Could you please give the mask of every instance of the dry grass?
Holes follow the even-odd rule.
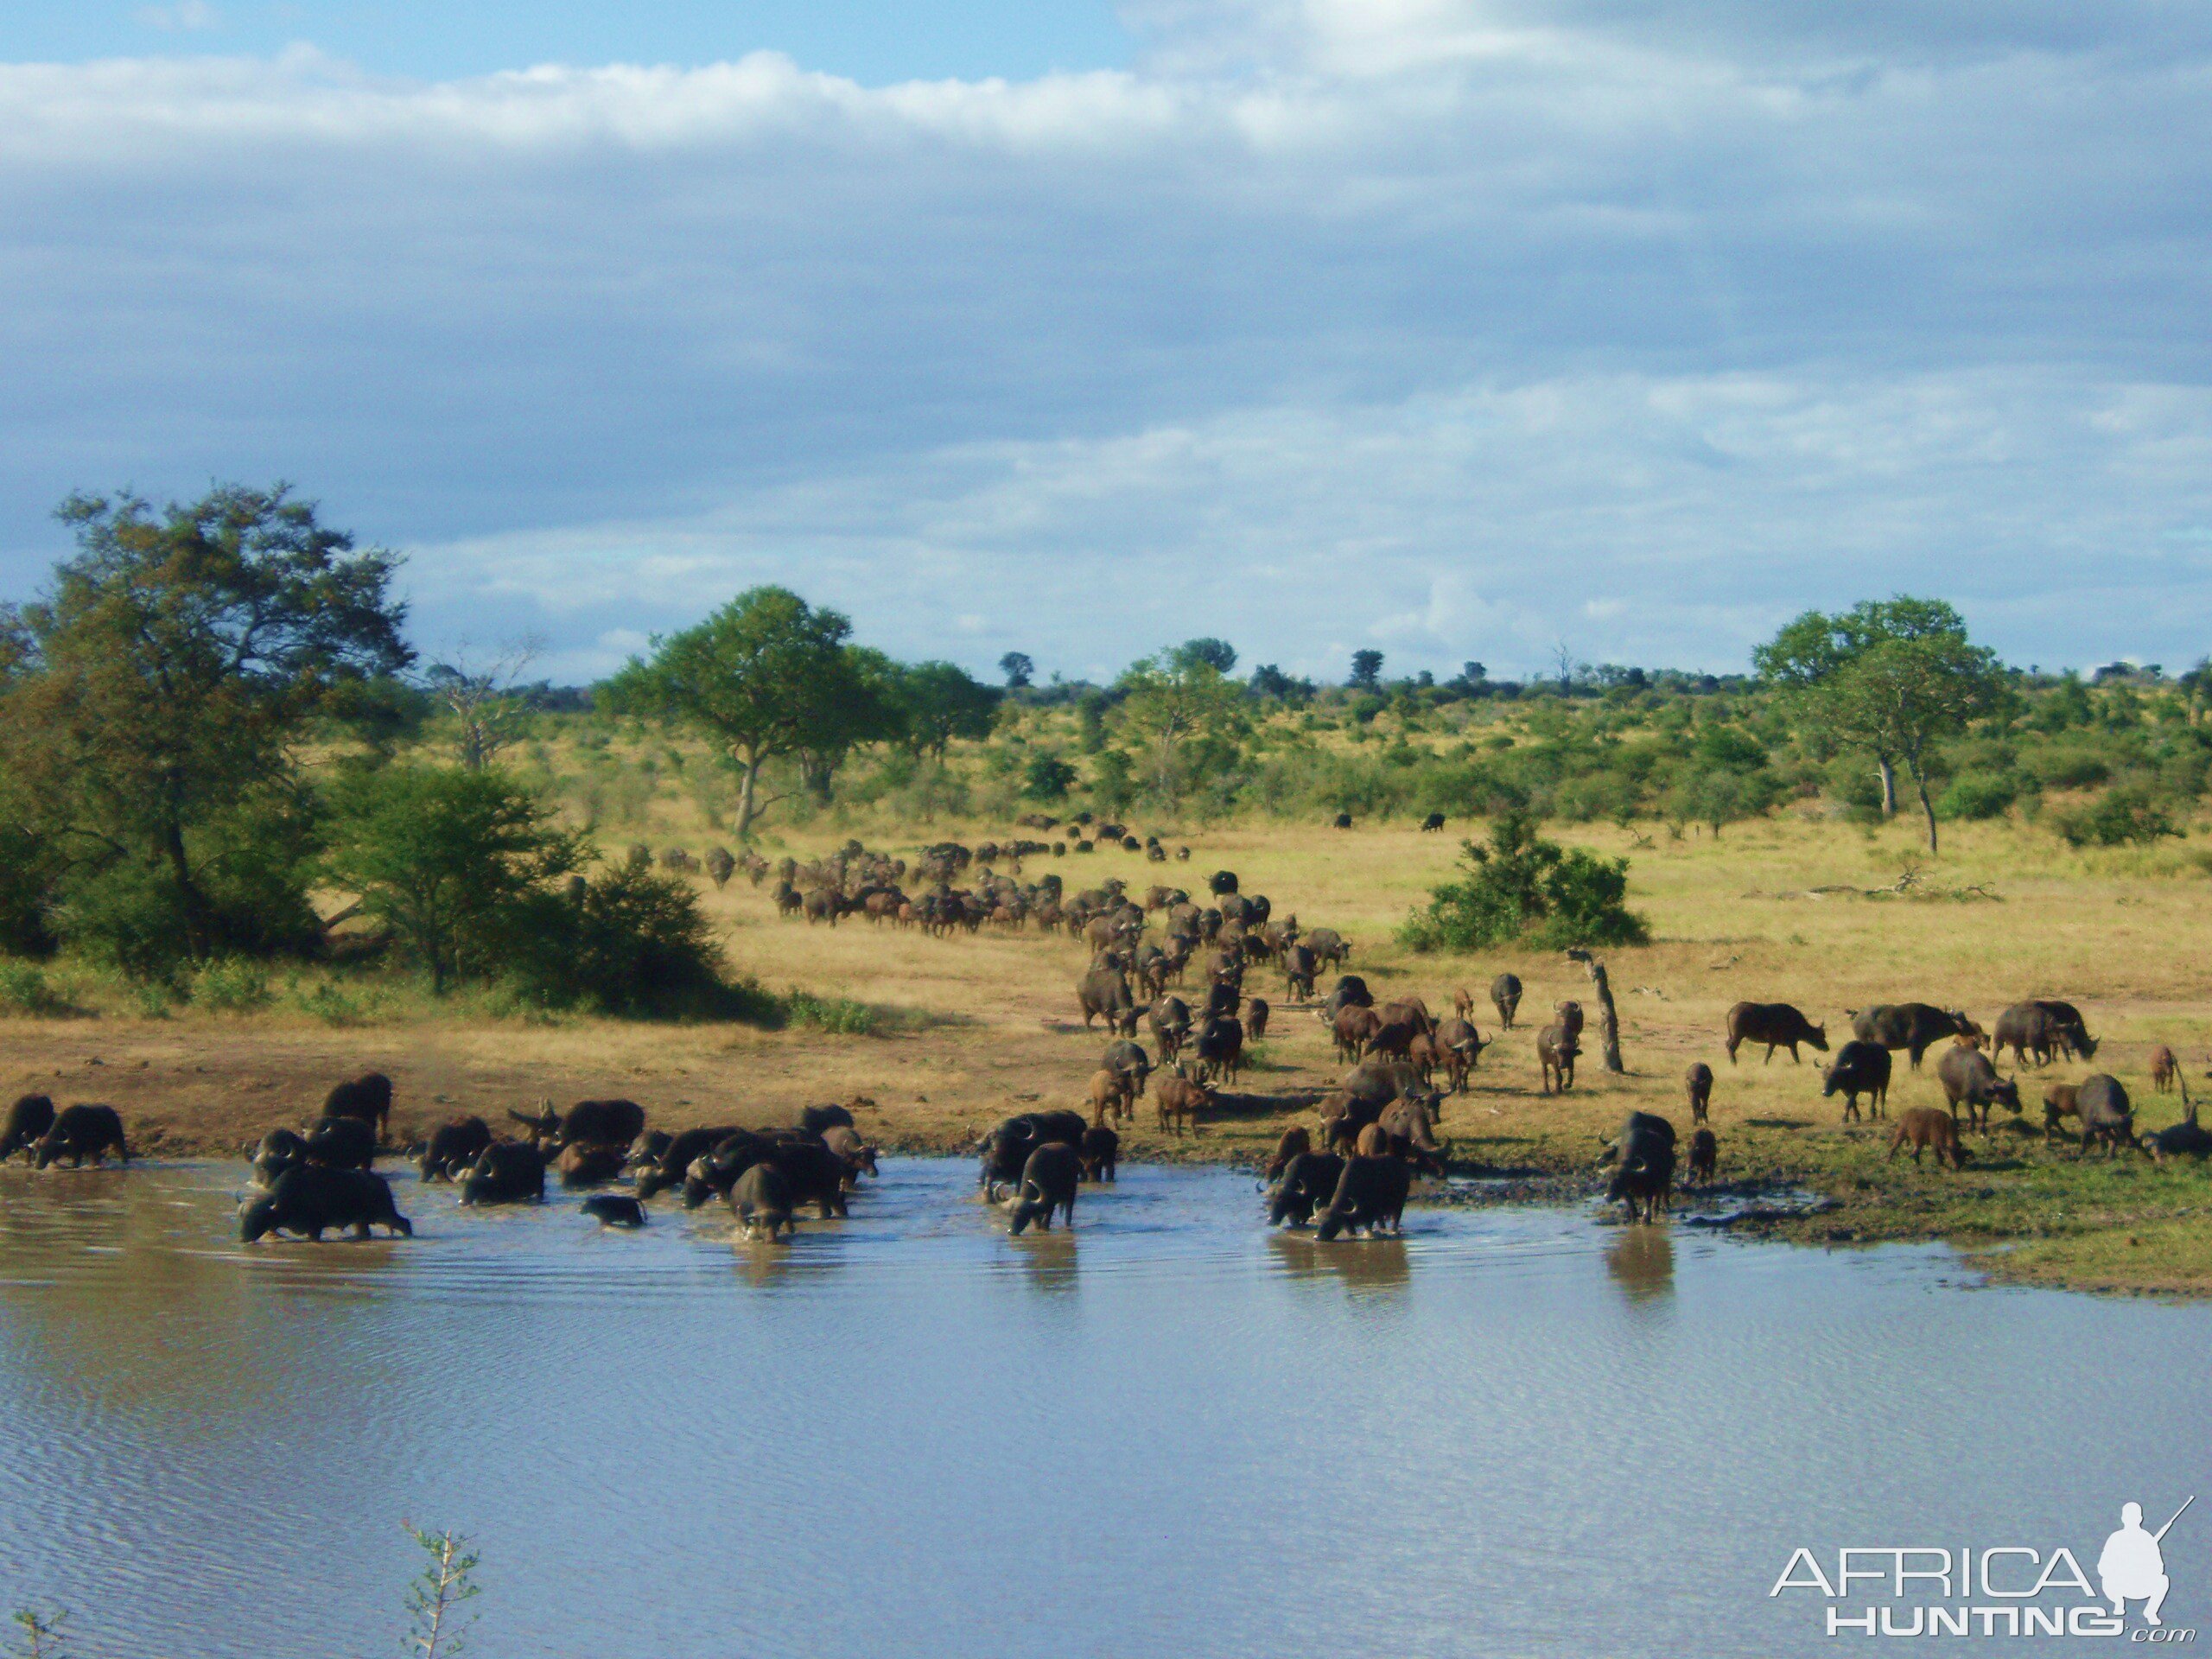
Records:
[[[1936,888],[1986,886],[1994,900],[1805,896],[1818,886],[1885,886],[1916,854],[1911,835],[1785,819],[1645,846],[1610,826],[1563,836],[1631,859],[1631,900],[1651,918],[1656,943],[1610,955],[1630,1075],[1605,1077],[1591,1053],[1571,1097],[1542,1097],[1529,1030],[1507,1033],[1446,1115],[1457,1159],[1503,1169],[1586,1171],[1599,1139],[1630,1106],[1682,1115],[1680,1077],[1693,1059],[1713,1063],[1723,1179],[1800,1182],[1839,1198],[1842,1210],[1793,1229],[1800,1236],[1933,1236],[2017,1246],[1989,1259],[1999,1272],[2062,1282],[2182,1289],[2212,1285],[2212,1180],[2196,1169],[2126,1175],[2076,1167],[2072,1154],[2011,1140],[1961,1177],[1883,1163],[1881,1131],[1845,1127],[1820,1096],[1816,1061],[1727,1064],[1720,1042],[1726,1008],[1738,999],[1794,1001],[1841,1042],[1851,1007],[1914,997],[1967,1007],[1987,1023],[2006,1001],[2060,994],[2082,1005],[2105,1046],[2096,1065],[2124,1079],[2153,1126],[2178,1116],[2177,1102],[2150,1095],[2143,1067],[2153,1045],[2171,1043],[2200,1079],[2210,998],[2196,967],[2212,945],[2212,888],[2186,856],[2082,855],[2017,826],[1960,826],[1925,878]],[[1078,1104],[1105,1036],[1083,1031],[1071,991],[1084,953],[1064,935],[930,938],[849,919],[835,930],[776,920],[766,895],[740,882],[705,898],[736,965],[769,985],[864,1001],[880,1012],[879,1034],[492,1020],[405,1003],[398,1016],[336,1030],[296,1012],[0,1021],[0,1085],[117,1103],[148,1145],[173,1151],[225,1151],[309,1109],[334,1077],[377,1065],[396,1077],[409,1129],[454,1113],[618,1092],[639,1099],[664,1122],[767,1120],[805,1102],[867,1097],[862,1124],[889,1146],[949,1148],[1009,1110]],[[1589,988],[1580,969],[1554,956],[1414,957],[1392,943],[1393,929],[1457,858],[1458,838],[1383,826],[1346,832],[1269,825],[1170,830],[1194,855],[1164,869],[1119,851],[1058,861],[1072,888],[1115,874],[1191,887],[1224,866],[1308,925],[1335,925],[1356,941],[1354,965],[1382,993],[1418,991],[1437,1007],[1509,968],[1527,982],[1526,1014]],[[1134,1156],[1255,1156],[1340,1073],[1321,1027],[1256,975],[1249,986],[1277,1004],[1262,1067],[1246,1075],[1240,1109],[1185,1142],[1137,1125]],[[1005,827],[940,823],[859,831],[892,849]],[[1906,1072],[1902,1059],[1891,1109],[1941,1101],[1932,1072]],[[793,846],[818,853],[842,836],[825,829]],[[2022,1077],[2031,1103],[2045,1077]]]

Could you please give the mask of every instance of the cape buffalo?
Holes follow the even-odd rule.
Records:
[[[1305,1226],[1317,1209],[1326,1205],[1337,1189],[1343,1173],[1344,1160],[1336,1154],[1301,1149],[1291,1156],[1276,1173],[1268,1193],[1269,1224]]]
[[[10,1107],[3,1123],[0,1123],[0,1163],[21,1152],[29,1156],[34,1151],[35,1143],[53,1128],[56,1115],[52,1100],[43,1094],[27,1094],[19,1097]]]
[[[1991,1104],[2001,1104],[2016,1115],[2022,1109],[2016,1082],[1998,1077],[1987,1057],[1976,1048],[1955,1046],[1946,1050],[1938,1063],[1937,1074],[1955,1117],[1962,1105],[1967,1109],[1967,1122],[1974,1127],[1987,1128]]]
[[[1692,1181],[1708,1185],[1714,1179],[1717,1168],[1717,1140],[1710,1128],[1700,1128],[1693,1135],[1690,1146],[1689,1167]]]
[[[1740,1001],[1728,1011],[1726,1050],[1732,1064],[1736,1061],[1739,1046],[1747,1042],[1765,1045],[1765,1060],[1770,1063],[1777,1047],[1788,1046],[1795,1061],[1801,1061],[1799,1044],[1808,1045],[1820,1053],[1828,1051],[1824,1026],[1814,1026],[1793,1004]]]
[[[647,1222],[647,1211],[636,1198],[627,1195],[600,1194],[586,1198],[582,1205],[582,1211],[608,1227],[635,1228],[645,1226]]]
[[[1053,1211],[1059,1209],[1070,1228],[1082,1172],[1080,1156],[1074,1145],[1055,1140],[1039,1146],[1026,1160],[1016,1188],[1008,1231],[1017,1236],[1034,1220],[1043,1230],[1051,1230]]]
[[[2097,1073],[2086,1077],[2076,1086],[2075,1106],[2082,1126],[2081,1148],[2085,1154],[2093,1143],[2102,1141],[2110,1155],[2115,1155],[2121,1146],[2139,1146],[2133,1125],[2132,1106],[2122,1085],[2108,1074]]]
[[[323,1104],[322,1114],[325,1117],[352,1117],[370,1123],[379,1145],[387,1138],[393,1087],[391,1079],[381,1072],[370,1072],[358,1078],[333,1086]]]
[[[1523,992],[1522,982],[1512,973],[1502,973],[1494,978],[1490,988],[1489,995],[1499,1015],[1501,1027],[1505,1029],[1513,1029],[1516,1016]]]
[[[1686,1093],[1694,1123],[1702,1123],[1707,1121],[1713,1075],[1709,1065],[1698,1061],[1688,1067],[1685,1075]]]
[[[1979,1027],[1961,1011],[1942,1009],[1926,1003],[1910,1002],[1894,1005],[1878,1005],[1853,1014],[1853,1033],[1859,1040],[1877,1044],[1887,1050],[1907,1049],[1912,1068],[1917,1069],[1928,1047],[1948,1036],[1978,1034]]]
[[[788,1181],[777,1166],[763,1160],[745,1169],[730,1191],[730,1203],[743,1235],[750,1240],[764,1233],[771,1242],[794,1230],[792,1198]]]
[[[1411,1183],[1411,1170],[1396,1158],[1386,1155],[1354,1157],[1345,1161],[1327,1208],[1320,1214],[1315,1236],[1323,1241],[1332,1241],[1343,1232],[1364,1230],[1371,1235],[1399,1230]]]
[[[1078,1152],[1084,1179],[1094,1182],[1114,1182],[1116,1179],[1119,1135],[1110,1128],[1096,1127],[1085,1129]]]
[[[497,1141],[487,1147],[461,1178],[460,1201],[464,1205],[543,1201],[545,1163],[539,1148],[529,1141]]]
[[[1886,1115],[1886,1093],[1893,1070],[1889,1050],[1878,1044],[1854,1039],[1845,1044],[1824,1074],[1822,1092],[1823,1099],[1841,1093],[1847,1101],[1844,1115],[1846,1122],[1859,1116],[1859,1099],[1861,1095],[1869,1096],[1869,1109],[1873,1116]]]
[[[1911,1146],[1915,1163],[1918,1166],[1924,1150],[1934,1149],[1939,1167],[1948,1158],[1956,1168],[1963,1169],[1969,1157],[1959,1141],[1956,1120],[1949,1112],[1933,1108],[1916,1107],[1906,1109],[1900,1116],[1891,1143],[1889,1156],[1891,1160],[1903,1147]]]
[[[359,1240],[369,1237],[371,1225],[383,1225],[394,1236],[412,1236],[411,1224],[397,1212],[389,1185],[382,1177],[365,1171],[302,1164],[285,1171],[266,1194],[241,1206],[240,1237],[250,1243],[273,1231],[298,1233],[319,1243],[325,1230],[351,1228]]]
[[[422,1180],[454,1180],[493,1142],[489,1127],[481,1117],[473,1116],[445,1123],[432,1132],[417,1164]]]
[[[61,1157],[68,1159],[73,1168],[81,1167],[86,1158],[90,1157],[96,1166],[104,1164],[107,1151],[115,1150],[121,1163],[129,1164],[129,1153],[120,1118],[113,1108],[98,1104],[75,1104],[60,1110],[44,1135],[35,1145],[33,1155],[34,1167],[42,1170]]]

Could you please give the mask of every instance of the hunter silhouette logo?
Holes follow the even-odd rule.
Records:
[[[2143,1530],[2141,1505],[2131,1501],[2122,1506],[2120,1529],[2109,1535],[2099,1557],[2097,1569],[2102,1592],[2114,1615],[2123,1615],[2127,1600],[2143,1599],[2142,1617],[2151,1627],[2162,1625],[2159,1611],[2170,1588],[2161,1547],[2166,1534],[2194,1501],[2193,1494],[2155,1535]]]
[[[2167,1626],[2163,1615],[2172,1584],[2163,1548],[2164,1539],[2196,1501],[2192,1495],[2155,1532],[2145,1528],[2143,1505],[2132,1500],[2120,1506],[2120,1527],[2107,1535],[2090,1573],[2067,1543],[2011,1541],[1980,1546],[1848,1546],[1824,1556],[1810,1548],[1798,1547],[1769,1592],[1770,1599],[1811,1592],[1820,1601],[1826,1636],[1883,1637],[1940,1636],[2106,1637],[2161,1645],[2194,1643],[2195,1630]],[[2129,1605],[2136,1603],[2141,1623],[2130,1629]]]

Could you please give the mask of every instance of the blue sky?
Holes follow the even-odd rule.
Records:
[[[1252,660],[1332,677],[1365,645],[1400,669],[1533,669],[1553,655],[1726,670],[1795,611],[1905,589],[1951,597],[1986,640],[2018,662],[2195,661],[2212,633],[2212,9],[1939,0],[1839,8],[1798,0],[1135,0],[1122,6],[658,7],[597,8],[224,7],[10,9],[0,35],[0,597],[28,595],[64,544],[49,509],[80,486],[188,494],[213,479],[290,479],[361,537],[399,548],[426,645],[543,636],[549,672],[582,678],[754,582],[779,580],[849,611],[872,643],[986,667],[1011,647],[1072,675],[1106,672],[1165,641],[1221,634]]]
[[[1133,41],[1111,6],[1102,0],[732,0],[607,4],[606,0],[81,0],[65,5],[18,0],[0,13],[0,60],[73,62],[151,54],[273,54],[300,42],[377,73],[440,81],[545,63],[708,65],[765,48],[782,52],[814,68],[874,85],[916,79],[1009,77],[1126,65]]]

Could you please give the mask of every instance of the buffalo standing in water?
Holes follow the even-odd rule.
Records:
[[[74,1104],[62,1110],[34,1148],[34,1166],[42,1171],[60,1157],[68,1159],[73,1168],[80,1168],[88,1156],[97,1166],[104,1163],[108,1150],[116,1152],[121,1163],[127,1166],[130,1158],[119,1116],[112,1107],[96,1104]]]
[[[1033,1219],[1042,1230],[1051,1230],[1053,1211],[1060,1210],[1068,1226],[1072,1227],[1073,1210],[1082,1174],[1080,1157],[1073,1144],[1054,1141],[1038,1147],[1027,1160],[1015,1193],[1008,1233],[1019,1236]]]
[[[41,1094],[25,1094],[12,1104],[3,1124],[0,1124],[0,1163],[21,1152],[28,1156],[35,1153],[35,1144],[53,1128],[56,1115],[51,1098]]]
[[[271,1232],[300,1233],[318,1243],[326,1230],[351,1228],[357,1239],[367,1239],[372,1225],[384,1225],[395,1236],[412,1236],[411,1224],[397,1212],[388,1182],[372,1173],[303,1163],[283,1172],[268,1193],[245,1205],[240,1212],[241,1242],[252,1243]]]

